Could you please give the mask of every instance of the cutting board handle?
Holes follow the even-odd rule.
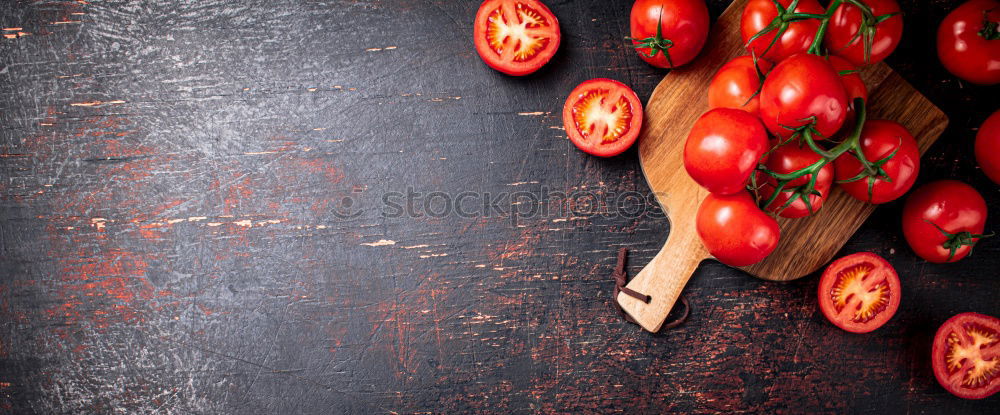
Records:
[[[651,332],[659,331],[686,284],[702,260],[706,259],[708,255],[692,227],[679,228],[672,229],[664,246],[648,264],[627,284],[628,288],[650,296],[650,303],[646,303],[623,293],[618,293],[617,303],[644,329]]]

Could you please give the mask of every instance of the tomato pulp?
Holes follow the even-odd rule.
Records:
[[[589,154],[602,157],[610,157],[620,154],[632,146],[639,134],[643,120],[643,108],[637,95],[627,86],[615,80],[599,78],[583,82],[572,91],[564,104],[563,113],[563,123],[568,137],[579,149]]]
[[[884,325],[896,312],[900,303],[900,281],[894,267],[881,257],[871,252],[861,252],[846,256],[835,261],[828,266],[821,277],[818,289],[818,298],[821,311],[830,322],[843,330],[855,333],[865,333],[870,332]]]
[[[474,44],[479,55],[487,65],[499,71],[510,75],[521,76],[535,72],[547,63],[557,51],[561,40],[561,35],[558,21],[554,14],[539,0],[487,0],[482,3],[477,13],[474,25]]]
[[[934,338],[931,354],[932,367],[939,384],[955,396],[966,399],[981,399],[986,398],[1000,391],[1000,319],[981,314],[968,312],[956,315],[947,320],[937,331]]]

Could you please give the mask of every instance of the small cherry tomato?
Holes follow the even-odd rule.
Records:
[[[744,110],[754,115],[758,115],[759,105],[759,90],[764,76],[769,72],[773,65],[768,61],[763,59],[758,59],[756,68],[752,56],[740,56],[728,62],[716,72],[708,88],[708,100],[710,109],[719,108],[731,108]]]
[[[790,23],[780,38],[776,42],[777,28],[752,40],[750,39],[767,28],[778,16],[778,11],[773,0],[750,0],[746,5],[741,16],[741,34],[743,41],[747,46],[748,51],[757,56],[769,59],[775,62],[779,62],[795,54],[806,51],[812,43],[820,24],[819,19],[808,19]],[[821,14],[825,12],[817,0],[800,0],[794,11],[798,13]],[[783,7],[789,7],[793,0],[778,0]]]
[[[478,10],[474,25],[474,42],[477,52],[486,64],[492,68],[509,75],[522,76],[535,72],[547,63],[554,55],[558,49],[561,39],[559,24],[557,19],[543,3],[537,0],[485,0]]]
[[[952,394],[960,398],[969,399],[984,399],[1000,391],[1000,319],[979,313],[966,312],[953,316],[940,326],[934,337],[931,354],[932,369],[939,384]]]
[[[881,62],[895,50],[903,34],[903,20],[899,6],[895,0],[864,0],[864,4],[871,9],[871,16],[865,16],[861,9],[850,3],[842,3],[831,17],[827,33],[824,39],[824,44],[831,53],[844,58],[856,66],[860,66]]]
[[[718,108],[706,112],[696,121],[687,138],[684,149],[684,165],[688,173],[697,183],[713,193],[724,194],[733,194],[744,190],[761,157],[768,150],[768,139],[766,131],[758,119],[745,111],[727,108]]]
[[[564,127],[569,138],[580,150],[592,155],[602,157],[610,157],[618,155],[632,146],[639,134],[643,120],[643,108],[637,95],[627,86],[615,80],[599,78],[583,82],[572,91],[564,104],[563,115]]]
[[[997,26],[1000,21],[1000,0],[971,0],[964,3],[945,17],[937,32],[937,49],[939,58],[945,68],[958,77],[976,84],[991,85],[1000,83],[1000,31]]]
[[[986,175],[995,183],[1000,184],[1000,110],[997,110],[985,121],[979,129],[976,137],[975,146],[975,155],[978,163]]]
[[[887,203],[900,197],[911,188],[919,172],[920,156],[916,141],[903,126],[893,121],[883,120],[869,120],[865,124],[860,137],[861,149],[865,158],[872,166],[871,175],[866,175],[865,169],[855,155],[849,152],[842,155],[834,161],[837,181],[844,190],[856,199],[875,204]]]
[[[918,256],[932,263],[942,263],[958,261],[968,255],[983,233],[987,216],[987,206],[981,194],[970,186],[962,182],[954,180],[940,180],[925,185],[915,190],[905,203],[902,215],[903,234],[909,245]]]
[[[818,172],[814,189],[820,194],[808,194],[796,188],[807,184],[812,178],[812,173],[791,181],[786,184],[778,195],[765,209],[786,218],[800,218],[814,214],[820,210],[831,189],[834,173],[834,167],[832,163],[828,163]],[[778,147],[771,152],[765,165],[771,171],[781,174],[787,174],[807,167],[819,161],[823,158],[807,147],[802,147],[797,143],[793,142]],[[761,201],[766,202],[774,193],[777,186],[777,179],[763,172],[757,171],[758,194]]]
[[[707,6],[703,0],[637,0],[633,5],[630,17],[631,36],[637,51],[642,59],[654,66],[662,68],[672,68],[684,65],[694,59],[701,50],[707,39],[710,21]]]
[[[855,127],[854,123],[856,120],[856,109],[853,101],[858,97],[867,102],[868,94],[867,88],[857,71],[859,70],[853,64],[842,58],[837,56],[832,55],[827,58],[834,69],[840,75],[847,94],[848,101],[847,115],[840,130],[850,132]]]
[[[818,297],[820,310],[831,323],[846,331],[854,333],[865,333],[870,332],[884,325],[897,311],[901,298],[901,287],[899,278],[893,266],[880,256],[869,252],[860,252],[840,258],[829,265],[822,274],[818,288]]]
[[[810,54],[800,53],[786,59],[775,66],[764,81],[760,96],[760,116],[765,125],[771,133],[783,138],[791,136],[795,129],[813,123],[820,137],[812,137],[817,140],[831,137],[840,129],[846,117],[847,107],[847,95],[841,77],[824,58]]]
[[[709,194],[700,205],[696,220],[696,229],[705,247],[716,259],[725,264],[736,267],[752,265],[764,259],[776,248],[781,234],[777,222],[758,208],[749,192],[744,191],[730,195]]]

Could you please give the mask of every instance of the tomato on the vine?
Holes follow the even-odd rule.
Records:
[[[766,130],[757,118],[745,111],[728,108],[716,108],[705,113],[694,124],[686,140],[683,157],[685,168],[694,181],[713,193],[726,194],[733,194],[744,190],[761,157],[768,150],[768,139]]]
[[[795,189],[808,183],[812,178],[812,174],[808,174],[787,183],[771,203],[764,208],[785,218],[800,218],[814,214],[820,210],[831,189],[834,173],[834,165],[829,163],[822,167],[817,175],[814,190],[820,194],[804,193],[802,189]],[[771,152],[765,165],[768,170],[781,174],[787,174],[808,167],[823,158],[808,147],[802,147],[796,141],[778,147]],[[777,180],[773,177],[764,172],[758,171],[757,176],[758,194],[760,201],[765,202],[771,198],[777,188]]]
[[[856,333],[865,333],[870,332],[884,325],[897,311],[901,298],[901,287],[899,278],[893,266],[880,256],[869,252],[859,252],[839,259],[830,264],[822,274],[818,288],[819,307],[826,318],[836,326],[846,331]]]
[[[828,59],[834,69],[840,75],[847,94],[848,103],[846,119],[841,129],[848,130],[854,128],[854,122],[856,119],[856,110],[854,102],[855,98],[860,98],[866,102],[868,98],[868,93],[867,88],[857,71],[859,69],[850,62],[838,56],[830,55]]]
[[[1000,0],[971,0],[964,3],[952,12],[942,21],[937,34],[937,48],[940,61],[951,73],[967,81],[978,84],[989,85],[1000,83],[1000,28]]]
[[[589,154],[601,157],[610,157],[620,154],[632,146],[639,134],[643,120],[643,107],[637,95],[627,86],[615,80],[599,78],[583,82],[572,91],[564,104],[563,121],[567,135],[576,147]]]
[[[764,30],[778,17],[778,10],[775,6],[774,0],[750,0],[746,5],[742,13],[740,30],[743,41],[749,51],[757,56],[778,62],[797,53],[804,52],[808,49],[813,41],[820,24],[819,19],[806,19],[789,23],[784,33],[776,40],[778,29],[774,29],[753,39],[755,35]],[[795,13],[824,14],[824,10],[817,0],[800,0],[794,11]],[[793,0],[779,0],[780,4],[786,8],[791,4]]]
[[[775,66],[764,81],[760,96],[760,116],[768,130],[779,137],[786,138],[802,127],[812,124],[820,136],[813,139],[829,138],[839,130],[845,120],[847,111],[847,94],[840,76],[826,59],[811,54],[799,53],[786,59]]]
[[[776,220],[759,209],[748,191],[744,191],[730,195],[709,194],[701,203],[696,218],[696,230],[705,247],[716,259],[725,264],[736,267],[752,265],[764,259],[776,248],[781,234]]]
[[[485,0],[478,10],[474,25],[474,42],[477,52],[486,64],[494,69],[510,75],[521,76],[535,72],[547,63],[557,51],[561,40],[561,35],[558,21],[554,14],[539,0]]]
[[[759,107],[759,90],[763,79],[773,66],[770,62],[764,59],[758,59],[755,67],[752,56],[740,56],[728,62],[719,69],[714,76],[708,88],[708,101],[710,109],[719,108],[731,108],[744,110],[754,115],[758,115]]]
[[[672,68],[684,65],[694,59],[701,50],[707,39],[710,21],[707,6],[703,0],[637,0],[633,5],[630,16],[630,32],[635,48],[642,59],[654,66],[662,68]]]
[[[995,183],[1000,184],[1000,110],[997,110],[981,125],[976,136],[975,147],[975,155],[978,163],[986,175]]]
[[[864,4],[871,8],[871,15],[867,16],[856,6],[847,2],[842,3],[832,15],[823,43],[831,53],[846,59],[856,66],[879,63],[893,52],[901,38],[903,30],[903,20],[897,0],[864,0]]]
[[[931,354],[933,372],[940,385],[957,397],[967,399],[981,399],[986,398],[1000,391],[1000,319],[979,313],[966,312],[951,317],[938,329],[934,337]]]
[[[958,261],[967,256],[983,234],[987,213],[987,205],[978,191],[967,184],[954,180],[940,180],[925,185],[915,190],[907,200],[903,209],[902,218],[903,233],[906,240],[915,253],[922,258],[933,263],[942,263]]]
[[[860,138],[860,146],[863,155],[870,165],[870,169],[863,166],[856,155],[850,152],[843,154],[834,161],[837,181],[848,194],[859,200],[875,204],[887,203],[900,197],[911,188],[919,172],[920,156],[917,144],[912,135],[901,125],[893,121],[883,120],[868,120],[863,127]]]

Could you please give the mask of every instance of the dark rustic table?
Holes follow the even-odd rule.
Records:
[[[899,201],[880,208],[841,252],[874,251],[890,259],[903,279],[903,304],[888,325],[869,335],[848,334],[828,324],[816,307],[816,275],[789,283],[765,282],[708,260],[684,291],[692,306],[691,320],[677,329],[652,336],[619,319],[612,308],[610,275],[619,247],[631,248],[631,274],[651,259],[670,228],[641,178],[635,149],[609,160],[586,156],[565,139],[560,113],[564,98],[577,83],[596,76],[622,80],[646,99],[665,72],[643,64],[625,42],[631,1],[548,1],[562,25],[563,43],[555,60],[535,75],[514,79],[486,68],[474,51],[470,34],[478,1],[411,0],[363,1],[5,1],[0,7],[0,411],[10,413],[158,413],[665,412],[856,412],[997,413],[999,400],[963,401],[950,395],[934,381],[929,362],[930,341],[940,322],[964,310],[999,315],[1000,240],[985,241],[968,260],[936,266],[916,258],[900,235]],[[958,178],[980,189],[990,205],[989,228],[1000,231],[1000,189],[980,172],[971,156],[975,129],[1000,103],[1000,89],[960,83],[939,65],[933,48],[937,22],[960,1],[917,2],[904,0],[907,33],[889,63],[951,116],[950,127],[925,157],[918,184],[941,178]],[[729,2],[711,1],[713,17]]]

